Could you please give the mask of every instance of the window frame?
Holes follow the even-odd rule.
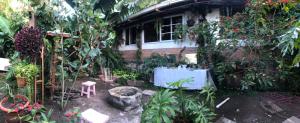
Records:
[[[135,42],[134,44],[132,43],[131,30],[133,28],[137,28],[137,25],[134,25],[124,28],[125,40],[124,45],[127,46],[131,45],[135,45],[138,43]],[[129,34],[128,37],[129,35],[128,40],[129,40],[129,44],[126,44],[127,40],[126,42],[127,36],[127,30],[129,30]],[[140,35],[140,32],[139,34],[137,30],[136,36]]]
[[[154,43],[169,42],[174,41],[176,40],[172,39],[172,33],[175,33],[172,31],[172,27],[173,23],[172,26],[170,21],[170,23],[171,29],[170,27],[171,31],[170,29],[171,33],[170,31],[171,35],[171,40],[162,40],[162,22],[159,22],[159,40],[154,42],[145,42],[145,41],[142,43],[150,43],[148,44]],[[178,16],[180,16],[182,21],[181,20],[181,25],[185,24],[184,23],[184,14],[182,13],[178,14],[172,15],[162,17],[162,19],[169,18],[171,20],[172,20],[171,18]],[[155,23],[156,19],[152,19],[147,21],[146,21],[142,23],[142,25],[146,24],[153,21],[154,21]],[[143,37],[144,39],[146,34],[144,32]]]
[[[162,29],[163,25],[161,24],[163,24],[161,21],[160,26],[160,41],[158,42],[163,42],[174,41],[173,36],[174,32],[173,31],[173,25],[177,25],[175,24],[173,24],[173,19],[171,18],[180,16],[181,18],[181,25],[183,25],[184,21],[183,14],[176,14],[174,15],[166,16],[162,18],[162,20],[167,18],[170,19],[170,24],[167,26],[170,26],[170,32],[164,33],[162,33]],[[170,40],[162,40],[162,34],[170,34]]]

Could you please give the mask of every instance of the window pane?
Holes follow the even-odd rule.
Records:
[[[137,31],[136,27],[132,27],[130,30],[130,34],[131,40],[130,44],[135,44],[136,42],[137,35]]]
[[[182,38],[177,35],[176,37],[175,33],[172,33],[172,40],[180,39]]]
[[[171,33],[164,33],[166,34],[162,34],[162,40],[171,40]]]
[[[161,24],[166,25],[170,25],[170,18],[165,18],[164,20],[163,18],[163,23]]]
[[[172,32],[176,32],[175,31],[178,26],[179,25],[172,25]]]
[[[182,16],[175,16],[177,17],[172,17],[172,24],[182,23]]]
[[[129,45],[129,29],[126,29],[126,36],[125,34],[126,39],[125,44],[128,45]]]
[[[171,28],[171,26],[163,26],[162,29],[162,33],[165,33],[170,32]]]
[[[145,23],[144,26],[144,34],[145,42],[154,42],[159,41],[158,35],[159,31],[155,26],[155,22],[153,21],[154,22]]]

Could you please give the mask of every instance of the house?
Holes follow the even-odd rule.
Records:
[[[177,25],[181,25],[201,23],[202,21],[206,21],[210,22],[215,21],[219,21],[221,16],[230,16],[237,12],[242,11],[245,5],[246,0],[166,0],[150,7],[144,9],[130,16],[124,21],[118,24],[116,28],[117,34],[119,41],[120,45],[118,48],[121,53],[123,57],[126,61],[136,61],[136,54],[139,47],[142,55],[142,59],[145,58],[150,57],[152,53],[158,53],[162,55],[168,55],[173,54],[177,56],[180,54],[187,57],[192,61],[190,62],[195,62],[196,54],[196,49],[197,45],[194,41],[188,40],[190,39],[184,36],[181,42],[176,41],[174,32]]]

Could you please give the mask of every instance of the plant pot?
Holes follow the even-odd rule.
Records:
[[[17,84],[19,88],[25,87],[27,83],[26,82],[26,78],[24,77],[18,77],[16,78],[17,80]]]
[[[17,112],[22,110],[26,108],[27,108],[30,103],[30,101],[23,95],[15,95],[14,99],[15,98],[16,99],[20,99],[24,102],[26,103],[21,107],[18,107],[18,110],[14,109],[9,109],[9,108],[4,106],[4,104],[8,101],[8,97],[7,96],[3,98],[0,102],[0,110],[1,110],[7,113],[17,113]]]
[[[5,123],[26,123],[19,118],[26,115],[25,113],[19,113],[19,114],[15,112],[13,113],[6,113],[4,116]]]

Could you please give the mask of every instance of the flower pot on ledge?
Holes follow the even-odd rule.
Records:
[[[25,87],[27,83],[26,80],[26,78],[24,77],[16,77],[17,81],[17,84],[19,88]]]

